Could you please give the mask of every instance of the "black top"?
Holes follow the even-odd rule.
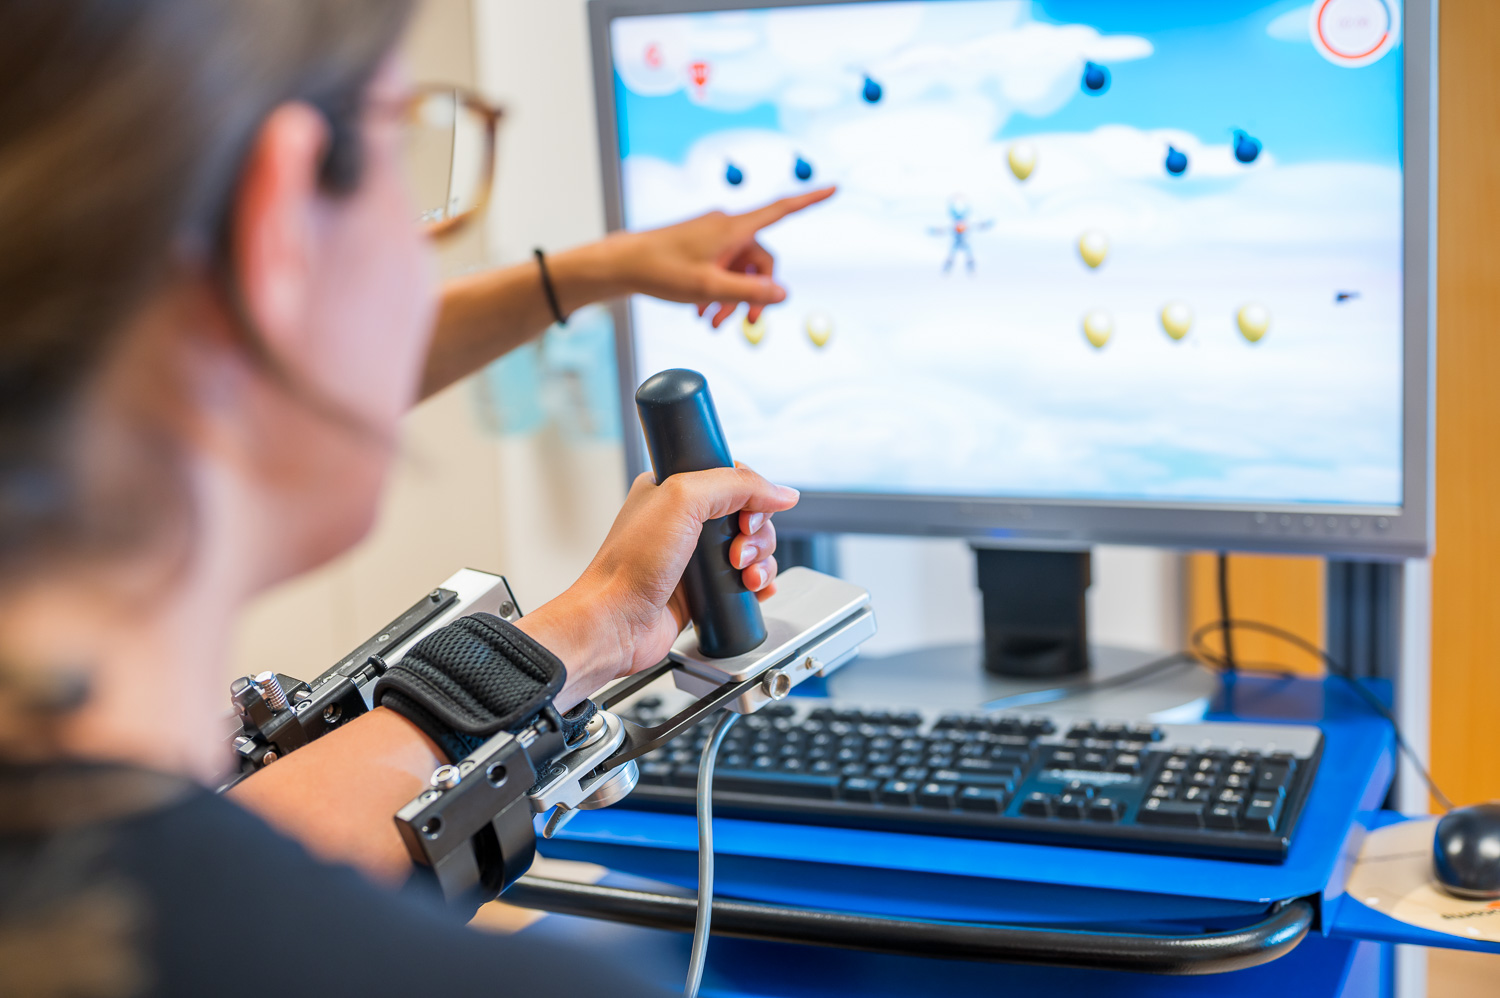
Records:
[[[523,996],[537,998],[571,995],[611,998],[661,993],[631,979],[629,967],[593,964],[585,950],[561,948],[542,940],[469,931],[463,923],[471,912],[450,912],[423,890],[384,891],[350,868],[324,864],[235,803],[170,776],[108,766],[62,765],[30,768],[0,767],[0,994],[14,998],[136,998],[142,996],[293,998],[297,996]]]

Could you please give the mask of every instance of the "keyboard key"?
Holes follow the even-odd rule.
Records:
[[[801,759],[796,757],[786,758],[780,760],[780,770],[788,772],[801,772],[806,770],[810,767]]]
[[[1117,799],[1109,797],[1097,797],[1090,803],[1086,817],[1091,821],[1111,823],[1117,821],[1123,812],[1123,802]]]
[[[1073,768],[1077,762],[1077,753],[1071,750],[1054,750],[1050,757],[1048,764],[1054,768]]]
[[[909,781],[899,780],[891,780],[882,785],[880,798],[881,802],[888,805],[909,806],[913,804],[917,785]]]
[[[825,759],[812,762],[808,768],[812,773],[824,775],[836,773],[838,768],[835,763]]]
[[[979,813],[997,814],[1004,808],[1007,797],[1006,791],[990,787],[966,786],[958,793],[958,807],[964,811]]]
[[[1234,789],[1225,789],[1220,791],[1217,798],[1217,802],[1232,807],[1237,808],[1244,802],[1244,796],[1242,792]]]
[[[1169,785],[1178,785],[1184,782],[1181,771],[1170,769],[1164,769],[1157,775],[1156,780],[1158,784]]]
[[[1252,755],[1242,755],[1231,760],[1229,768],[1231,773],[1240,776],[1248,776],[1254,773],[1257,763],[1256,758]]]
[[[654,785],[668,785],[674,768],[669,762],[647,762],[639,766],[640,780],[643,784]]]
[[[1151,824],[1198,828],[1202,826],[1205,807],[1203,802],[1170,801],[1157,798],[1149,798],[1142,806],[1138,815],[1138,821],[1144,824]]]
[[[1257,768],[1255,775],[1255,790],[1257,794],[1264,792],[1284,794],[1288,788],[1294,771],[1292,767],[1274,764],[1263,764]]]
[[[1043,792],[1033,792],[1027,795],[1020,808],[1022,814],[1035,817],[1050,817],[1052,813],[1053,800],[1052,796]]]
[[[1211,797],[1211,789],[1201,786],[1193,785],[1185,788],[1180,795],[1180,799],[1184,801],[1209,801]]]
[[[1110,770],[1117,772],[1131,774],[1139,773],[1141,766],[1140,756],[1133,753],[1120,753],[1115,758]]]
[[[868,774],[870,777],[881,780],[886,780],[895,778],[898,772],[897,766],[888,764],[874,765],[869,767]]]
[[[1224,778],[1223,785],[1226,789],[1239,791],[1244,790],[1248,790],[1250,786],[1250,776],[1231,772],[1232,773]]]
[[[1173,755],[1168,758],[1165,763],[1165,769],[1171,771],[1186,771],[1189,767],[1189,761],[1186,757],[1179,755]]]
[[[1129,739],[1135,741],[1154,742],[1162,739],[1162,733],[1159,728],[1148,725],[1138,725],[1131,728],[1129,734]]]
[[[1273,832],[1277,830],[1283,802],[1280,794],[1264,794],[1257,792],[1246,806],[1243,819],[1243,826],[1250,831],[1265,832]]]
[[[1163,784],[1159,784],[1151,788],[1149,797],[1153,799],[1168,800],[1175,799],[1178,788],[1174,786]]]
[[[941,769],[931,771],[930,776],[932,780],[942,782],[956,782],[976,786],[1002,789],[1008,791],[1013,790],[1014,778],[1010,773],[988,772],[976,772]]]
[[[723,770],[715,774],[714,789],[734,792],[774,796],[821,799],[833,799],[841,778],[833,774],[769,772],[754,769],[746,770]]]
[[[1079,763],[1080,768],[1093,771],[1102,771],[1108,766],[1109,758],[1107,754],[1095,751],[1083,753]]]
[[[918,803],[923,807],[943,809],[953,809],[958,791],[957,783],[929,782],[922,785],[918,794]]]
[[[1218,781],[1218,774],[1206,772],[1193,772],[1190,777],[1190,784],[1195,787],[1202,787],[1206,789],[1210,789],[1214,787]]]
[[[841,775],[848,777],[857,777],[864,776],[867,767],[860,763],[849,763],[840,768]]]
[[[877,798],[882,781],[863,777],[855,777],[845,780],[840,796],[845,800],[860,803],[874,803]]]
[[[1054,806],[1055,813],[1058,817],[1072,819],[1082,819],[1091,802],[1087,795],[1079,793],[1063,793],[1056,800]]]
[[[916,783],[921,783],[928,779],[929,772],[926,767],[918,766],[911,766],[902,769],[899,774],[900,779]]]
[[[1205,823],[1209,828],[1221,830],[1236,830],[1239,826],[1237,807],[1221,803],[1216,803],[1211,806],[1206,814]]]

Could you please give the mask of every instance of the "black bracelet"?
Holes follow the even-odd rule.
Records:
[[[543,290],[555,321],[559,325],[565,325],[567,321],[560,308],[554,285],[547,267],[543,250],[535,247],[534,254],[539,268]]]

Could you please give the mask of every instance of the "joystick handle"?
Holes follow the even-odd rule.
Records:
[[[734,467],[706,380],[696,371],[672,368],[652,376],[637,389],[635,400],[657,484],[678,473]],[[710,658],[729,658],[748,652],[765,641],[766,631],[758,600],[743,584],[741,572],[730,563],[729,546],[738,532],[737,513],[705,522],[694,552],[681,579],[701,652]]]

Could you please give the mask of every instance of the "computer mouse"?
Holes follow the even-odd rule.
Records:
[[[1488,900],[1500,898],[1500,801],[1454,809],[1439,820],[1436,829],[1433,848],[1433,865],[1434,877],[1439,887],[1453,896],[1475,900]]]

